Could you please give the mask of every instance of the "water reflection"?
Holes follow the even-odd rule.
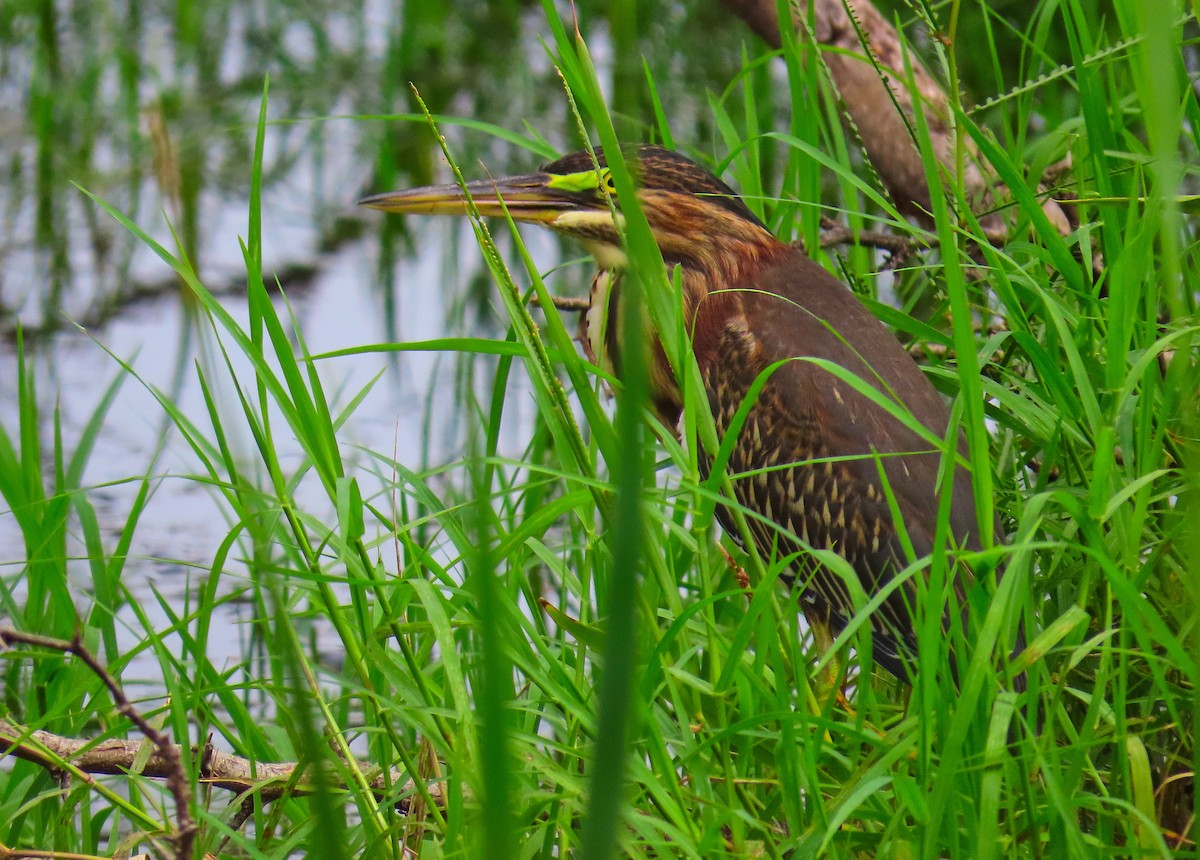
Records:
[[[538,5],[411,2],[399,5],[359,0],[294,5],[226,1],[164,9],[132,3],[101,9],[35,3],[40,15],[15,14],[0,72],[0,103],[16,106],[0,113],[0,161],[9,173],[0,193],[6,228],[0,289],[0,330],[61,328],[66,318],[97,325],[119,311],[125,302],[168,287],[161,264],[70,185],[80,183],[171,245],[173,234],[203,277],[236,278],[242,262],[235,237],[244,233],[257,110],[266,76],[271,77],[270,120],[263,179],[269,238],[266,263],[275,268],[312,263],[318,249],[330,249],[358,233],[345,219],[348,203],[365,190],[429,183],[440,167],[431,133],[420,122],[318,119],[328,117],[374,117],[415,111],[411,81],[435,113],[468,117],[519,132],[526,122],[558,148],[574,148],[573,122],[542,39],[549,34]],[[640,56],[661,28],[705,26],[679,7],[650,12],[641,39],[624,27],[610,29],[602,11],[579,8],[579,18],[599,63],[606,68],[618,118],[633,137],[645,136],[647,109]],[[702,102],[703,85],[723,90],[738,68],[736,33],[723,45],[709,34],[704,56],[691,60],[649,51],[664,99],[683,117]],[[478,131],[450,131],[464,164],[484,160],[495,171],[529,168],[537,159]],[[382,247],[394,246],[401,222],[383,223]]]

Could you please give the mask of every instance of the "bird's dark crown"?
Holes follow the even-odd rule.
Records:
[[[658,190],[701,197],[706,202],[723,208],[732,214],[765,229],[764,225],[731,188],[707,170],[681,154],[657,145],[643,144],[624,149],[625,160],[639,186],[647,190]],[[543,172],[556,176],[570,176],[595,172],[597,162],[602,171],[607,171],[607,161],[602,147],[596,147],[596,164],[588,151],[581,151],[569,154],[543,167]]]

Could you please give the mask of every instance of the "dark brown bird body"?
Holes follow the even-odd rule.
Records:
[[[825,360],[852,373],[912,414],[929,431],[944,439],[950,419],[948,407],[904,348],[843,284],[802,253],[779,241],[725,184],[683,157],[657,147],[640,147],[627,158],[640,180],[639,200],[668,266],[683,270],[684,315],[719,435],[727,434],[760,375],[774,367],[745,418],[727,465],[738,504],[752,514],[747,518],[757,549],[768,558],[790,558],[791,577],[800,580],[807,611],[841,628],[854,608],[843,578],[815,560],[809,548],[833,551],[849,561],[867,595],[874,594],[909,562],[887,499],[891,493],[916,558],[932,553],[939,495],[940,450],[812,359]],[[598,169],[587,153],[575,153],[529,176],[469,186],[477,205],[503,198],[514,219],[539,222],[582,240],[602,265],[583,327],[591,355],[620,372],[617,303],[623,248],[603,191],[609,180],[601,152]],[[910,578],[871,617],[876,662],[904,678],[904,656],[915,654],[916,637],[911,614],[918,589]],[[949,524],[953,546],[976,550],[979,538],[970,473],[962,465],[954,470]],[[650,367],[655,408],[669,427],[677,423],[681,407],[680,390],[659,346]],[[427,201],[462,200],[456,188],[439,188],[369,198],[367,204],[394,211],[440,211]],[[727,531],[737,536],[729,511],[719,513]],[[711,469],[711,458],[700,457],[704,469]]]
[[[706,269],[734,256],[726,249],[706,264],[695,258],[679,262],[683,269],[685,295],[691,297],[686,319],[719,437],[725,437],[759,376],[777,363],[744,420],[727,464],[738,504],[754,515],[747,522],[760,552],[767,558],[794,557],[790,579],[799,579],[809,611],[839,630],[855,608],[843,578],[815,561],[806,547],[834,551],[851,563],[867,596],[873,594],[908,562],[886,496],[892,494],[916,559],[932,553],[938,502],[937,483],[942,454],[896,418],[811,359],[822,359],[851,372],[903,407],[931,432],[944,439],[950,418],[946,404],[902,345],[839,281],[805,255],[777,240],[763,228],[752,253],[741,247],[736,271]],[[915,654],[916,640],[911,618],[917,588],[911,580],[887,599],[873,618],[875,660],[898,677],[905,677],[902,654]],[[978,550],[978,531],[970,472],[958,467],[952,490],[950,526],[955,546]],[[680,417],[681,397],[659,348],[652,398],[666,426],[674,426]],[[608,354],[619,376],[619,341],[614,326],[608,326],[603,344],[591,343],[592,354]],[[618,319],[619,281],[608,296],[607,319]],[[728,509],[717,512],[727,533],[739,535]],[[706,478],[710,457],[699,460]]]
[[[766,519],[748,521],[760,551],[780,557],[798,554],[793,566],[804,587],[803,595],[820,616],[840,627],[853,611],[853,601],[842,577],[816,562],[788,533],[814,548],[833,550],[851,563],[867,595],[873,594],[908,562],[886,496],[892,493],[916,558],[932,553],[937,510],[940,452],[886,411],[811,359],[824,359],[849,371],[908,409],[926,428],[944,439],[949,421],[947,406],[902,346],[843,285],[798,251],[788,250],[782,260],[766,263],[755,280],[755,290],[737,293],[740,311],[728,317],[701,367],[718,433],[724,436],[757,377],[779,361],[745,420],[728,464],[738,502]],[[916,641],[911,616],[917,590],[911,579],[887,599],[873,618],[875,660],[902,678],[901,652],[915,653]],[[969,472],[959,467],[952,488],[950,527],[956,545],[978,549],[978,530]]]

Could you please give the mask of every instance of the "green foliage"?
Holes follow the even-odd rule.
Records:
[[[1063,0],[1027,10],[998,2],[960,10],[914,4],[900,14],[939,27],[949,46],[919,53],[951,87],[1003,87],[981,110],[955,108],[954,125],[1012,193],[1000,203],[1008,239],[987,239],[952,177],[939,171],[923,121],[913,128],[934,194],[927,230],[904,220],[863,162],[814,51],[746,49],[740,74],[702,107],[713,140],[685,141],[674,122],[656,52],[690,47],[644,44],[614,17],[618,121],[611,119],[585,37],[546,2],[542,21],[514,7],[494,14],[514,30],[536,21],[562,74],[577,131],[607,149],[621,200],[633,196],[616,144],[651,136],[676,142],[736,183],[781,238],[803,241],[906,340],[933,346],[927,373],[950,396],[969,442],[982,522],[999,510],[1007,536],[978,560],[1008,567],[1001,584],[970,593],[973,623],[955,647],[961,679],[956,687],[933,611],[915,689],[878,675],[856,678],[846,708],[814,677],[816,654],[779,579],[787,560],[742,555],[713,523],[728,481],[701,478],[696,451],[719,449],[680,318],[677,281],[666,271],[643,218],[625,206],[636,297],[628,312],[653,318],[689,404],[681,441],[647,414],[647,357],[633,348],[620,384],[582,359],[517,231],[510,262],[483,221],[472,219],[505,335],[363,345],[353,352],[433,352],[466,360],[475,375],[456,392],[469,439],[461,457],[427,467],[416,452],[353,451],[340,430],[372,389],[330,393],[325,369],[349,352],[313,355],[263,269],[262,234],[267,101],[260,103],[246,239],[248,318],[236,319],[197,273],[186,211],[172,250],[99,195],[91,199],[162,260],[194,301],[208,355],[194,366],[205,400],[197,414],[147,384],[195,469],[184,478],[217,499],[229,530],[186,604],[137,605],[122,574],[131,536],[152,499],[153,463],[115,541],[99,529],[85,469],[117,388],[141,378],[123,361],[72,452],[38,400],[32,371],[20,362],[16,413],[0,425],[0,492],[24,542],[21,569],[0,571],[0,611],[16,628],[69,638],[77,629],[117,676],[135,655],[152,655],[170,698],[139,702],[182,743],[214,742],[253,761],[300,761],[317,782],[314,795],[250,805],[250,826],[234,831],[220,793],[197,793],[201,850],[262,856],[715,857],[1193,857],[1200,520],[1197,240],[1185,203],[1196,190],[1198,104],[1190,78],[1195,26],[1132,1]],[[78,782],[60,795],[49,775],[22,761],[0,769],[0,844],[110,854],[171,826],[159,785],[131,777],[128,795]],[[130,727],[83,665],[55,654],[3,651],[1,713],[32,727],[81,736],[124,736]],[[867,247],[819,251],[815,239],[825,210],[857,229],[892,228],[922,246],[892,277]],[[454,121],[542,154],[553,149],[534,133],[444,116],[445,91],[388,120],[441,130]],[[214,606],[245,599],[253,615],[243,658],[229,665],[212,659]],[[1079,227],[1063,237],[1042,212],[1042,170],[1069,155],[1074,167],[1055,195],[1075,201]],[[414,2],[388,60],[405,69],[444,46],[426,43],[434,11]],[[537,406],[519,457],[502,454],[501,432],[514,392]],[[1000,665],[1007,619],[1022,618],[1029,642],[1014,662],[1028,686],[1018,693]],[[82,534],[92,594],[70,593],[68,529]],[[421,147],[409,136],[380,143],[376,172],[390,183],[397,159]],[[204,52],[199,5],[179,4],[180,26]],[[118,648],[120,607],[133,611],[138,644]],[[361,761],[404,776],[378,793]],[[315,658],[318,630],[335,639],[340,665]],[[750,575],[747,592],[721,552],[720,540]],[[838,640],[846,654],[862,618]]]

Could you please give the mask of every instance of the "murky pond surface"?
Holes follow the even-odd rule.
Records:
[[[96,509],[108,553],[113,551],[144,479],[153,490],[132,539],[123,580],[139,607],[164,628],[206,576],[217,548],[234,529],[194,455],[152,392],[158,390],[203,430],[211,428],[196,365],[212,384],[226,360],[167,265],[71,183],[110,203],[172,251],[182,250],[235,318],[246,320],[245,273],[239,241],[246,237],[253,147],[265,76],[271,75],[262,195],[264,271],[278,279],[310,353],[455,334],[503,338],[504,329],[467,224],[450,221],[401,221],[354,208],[362,194],[446,179],[430,130],[421,123],[379,116],[413,111],[412,80],[436,113],[481,120],[530,138],[526,123],[559,150],[575,148],[568,108],[542,40],[550,41],[540,6],[521,10],[347,1],[310,6],[228,3],[144,7],[137,3],[56,8],[9,20],[0,79],[0,160],[8,174],[0,185],[0,418],[11,439],[18,435],[17,328],[37,382],[43,452],[51,449],[57,407],[69,456],[110,383],[127,363],[138,377],[125,379],[97,438],[82,484]],[[415,352],[337,357],[319,365],[324,388],[343,406],[378,374],[383,375],[338,435],[344,449],[381,452],[416,470],[460,457],[466,433],[458,406],[463,385],[487,386],[492,359]],[[736,75],[740,34],[727,21],[720,37],[689,7],[682,6],[642,29],[643,42],[668,29],[700,28],[709,48],[694,67],[665,55],[656,75],[675,116],[696,124],[706,88],[721,89]],[[626,123],[641,115],[640,46],[581,8],[591,47]],[[444,127],[464,167],[484,162],[495,174],[534,167],[539,157],[475,129]],[[6,504],[0,511],[0,576],[8,589],[23,594],[24,542]],[[517,380],[506,411],[500,453],[527,437],[534,406]],[[243,652],[246,604],[230,599],[215,622],[232,633],[212,640],[233,661]],[[216,398],[248,466],[257,461],[231,386],[216,386]],[[524,237],[544,272],[579,253],[531,230]],[[90,584],[81,536],[72,533],[74,584],[84,605]],[[386,492],[389,477],[363,453],[363,496]],[[579,291],[589,273],[569,265],[549,281],[558,292]],[[121,611],[129,649],[142,643],[144,626],[129,609]],[[298,461],[302,453],[280,423],[274,440],[283,457]],[[149,654],[124,677],[155,677]],[[327,510],[327,499],[300,486],[300,500]],[[245,380],[250,366],[232,349],[232,367]],[[222,582],[237,592],[236,567]]]

